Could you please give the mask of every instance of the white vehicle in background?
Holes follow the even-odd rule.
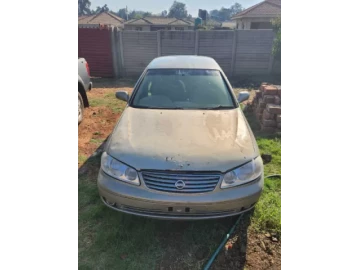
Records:
[[[87,97],[86,92],[91,90],[92,86],[92,85],[89,66],[87,62],[84,58],[78,58],[78,124],[80,124],[83,119],[84,112],[84,108],[89,106],[88,98]]]

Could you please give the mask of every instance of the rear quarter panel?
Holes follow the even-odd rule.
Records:
[[[89,88],[90,82],[90,77],[87,72],[86,65],[86,60],[83,58],[79,58],[78,61],[78,75],[81,79],[84,86],[86,92]]]

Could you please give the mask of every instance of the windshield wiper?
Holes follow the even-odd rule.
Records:
[[[150,106],[134,106],[135,108],[148,109],[157,109],[172,110],[182,110],[185,108],[181,107],[166,107]]]
[[[200,109],[206,110],[210,110],[225,109],[232,109],[235,107],[231,106],[217,105],[219,106],[212,107],[208,107],[202,108]]]

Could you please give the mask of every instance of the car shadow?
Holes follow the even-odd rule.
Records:
[[[266,82],[277,85],[281,85],[281,76],[272,74],[270,75],[242,75],[244,76],[230,78],[229,80],[233,88],[241,88],[250,90],[255,89],[259,89],[261,83]]]

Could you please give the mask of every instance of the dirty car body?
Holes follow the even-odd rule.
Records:
[[[124,92],[117,92],[116,96],[120,99],[127,101],[127,105],[109,139],[103,153],[98,178],[98,187],[101,199],[108,207],[123,212],[143,216],[168,219],[199,219],[218,218],[240,214],[253,208],[260,196],[263,188],[263,165],[254,136],[239,106],[239,102],[249,97],[247,93],[242,93],[236,98],[229,82],[218,64],[212,58],[196,56],[167,56],[154,59],[145,70],[136,84],[131,96]]]

